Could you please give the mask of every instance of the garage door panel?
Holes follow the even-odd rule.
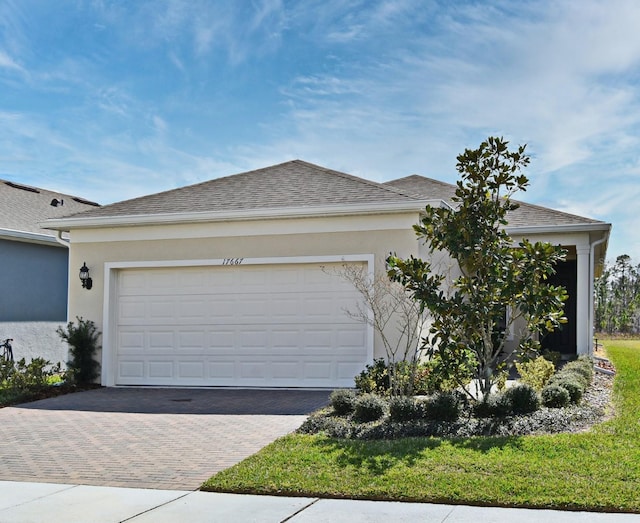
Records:
[[[160,350],[165,351],[169,350],[172,351],[176,346],[176,334],[174,330],[166,330],[148,329],[148,343],[144,348],[148,351],[156,351]]]
[[[289,383],[299,380],[301,365],[298,361],[291,361],[287,362],[276,362],[271,365],[271,379],[275,382],[284,380]]]
[[[203,361],[180,361],[177,366],[177,379],[205,379],[205,365]]]
[[[217,361],[208,363],[208,375],[215,381],[221,380],[220,383],[226,385],[232,384],[236,376],[236,366],[234,361]]]
[[[266,370],[267,370],[267,366],[264,361],[260,359],[250,360],[240,361],[238,366],[240,373],[240,378],[253,380],[255,383],[255,380],[266,380],[267,375]]]
[[[324,387],[353,386],[353,378],[367,362],[367,328],[346,315],[344,308],[358,303],[358,295],[349,283],[323,271],[320,265],[295,265],[194,267],[121,270],[117,282],[118,293],[115,318],[117,325],[117,384],[132,385],[313,386]]]
[[[171,379],[174,377],[174,372],[173,361],[148,361],[148,377],[152,379],[154,378]]]
[[[132,361],[124,359],[119,362],[119,373],[121,377],[125,379],[130,378],[141,379],[145,377],[144,366],[145,368],[145,362],[141,360],[136,360]]]
[[[152,301],[148,300],[145,306],[148,312],[148,317],[151,321],[158,320],[166,321],[167,320],[173,321],[176,315],[176,302],[168,300],[156,301]]]

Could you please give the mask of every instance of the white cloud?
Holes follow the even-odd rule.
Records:
[[[22,73],[26,72],[23,67],[19,64],[4,51],[0,49],[0,68],[3,68],[16,71]]]

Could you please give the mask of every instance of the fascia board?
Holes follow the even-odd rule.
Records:
[[[428,205],[439,207],[447,205],[441,200],[418,200],[410,202],[380,204],[338,205],[310,207],[244,210],[240,211],[208,212],[156,214],[95,217],[74,217],[58,219],[51,219],[41,224],[42,228],[67,231],[76,228],[94,228],[120,226],[152,225],[206,222],[241,221],[284,218],[327,217],[408,212],[420,212]]]
[[[540,234],[565,233],[580,232],[596,232],[594,231],[608,232],[611,228],[611,224],[602,222],[598,223],[579,224],[563,225],[551,225],[529,226],[508,226],[504,229],[511,235]]]
[[[0,228],[0,239],[12,240],[40,244],[60,246],[55,237],[46,234],[29,232],[9,229]]]

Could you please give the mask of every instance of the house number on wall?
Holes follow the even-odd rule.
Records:
[[[227,258],[223,259],[222,265],[239,265],[243,263],[244,258]]]

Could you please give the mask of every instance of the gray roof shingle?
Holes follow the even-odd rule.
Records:
[[[240,211],[258,209],[298,208],[331,205],[348,205],[359,204],[417,202],[419,200],[395,188],[298,160],[294,160],[282,164],[215,179],[197,184],[159,193],[111,204],[82,213],[82,218],[89,218],[207,212]]]
[[[0,179],[0,230],[6,230],[47,235],[54,237],[56,233],[50,230],[41,228],[40,224],[49,218],[58,218],[95,208],[96,204],[74,196],[29,186],[14,182]],[[51,202],[55,199],[62,201],[62,205],[52,206]]]
[[[605,225],[605,222],[583,217],[528,203],[517,201],[520,207],[509,214],[508,218],[510,227],[550,226],[569,225],[600,224]],[[398,189],[416,198],[429,199],[440,199],[451,204],[451,198],[455,195],[456,185],[446,183],[417,175],[412,175],[400,179],[389,181],[384,184]]]

